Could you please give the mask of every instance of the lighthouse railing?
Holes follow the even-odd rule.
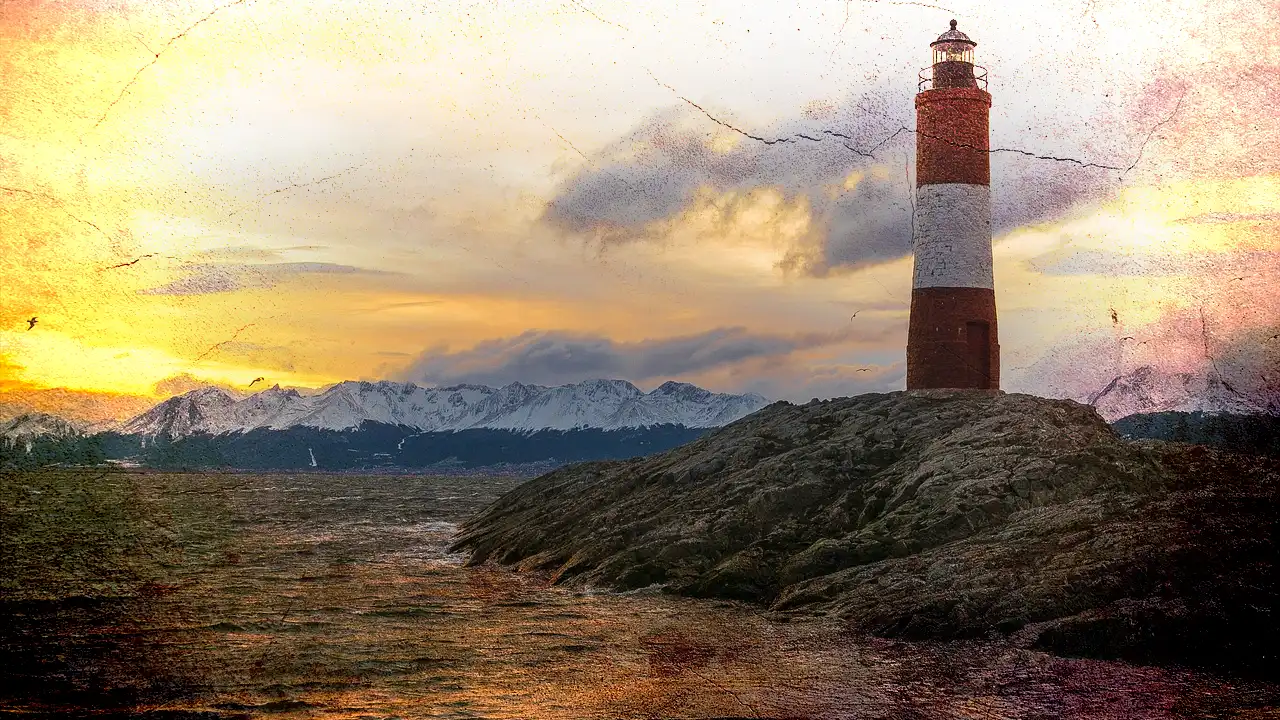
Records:
[[[930,66],[920,70],[919,77],[918,90],[921,92],[935,88],[933,73],[934,67]],[[972,78],[975,82],[977,87],[983,90],[987,90],[988,84],[988,70],[983,66],[977,65],[973,65],[974,73]]]

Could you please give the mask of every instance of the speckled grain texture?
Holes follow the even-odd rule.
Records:
[[[1005,390],[1097,404],[1108,420],[1161,409],[1280,413],[1280,4],[1253,0],[649,0],[3,0],[0,24],[0,421],[39,410],[95,432],[185,392],[212,385],[242,397],[275,386],[307,393],[344,380],[556,385],[613,377],[649,390],[668,380],[799,403],[903,390],[912,289],[916,186],[940,179],[990,185],[991,275],[1000,306],[999,381]],[[746,608],[574,593],[501,568],[464,569],[443,557],[446,532],[403,533],[402,520],[457,523],[468,513],[412,483],[378,485],[377,501],[323,500],[358,495],[366,479],[306,475],[307,503],[272,495],[273,476],[117,475],[95,468],[4,479],[5,541],[22,552],[0,558],[5,608],[3,671],[35,669],[5,687],[0,713],[51,702],[50,716],[94,710],[288,716],[449,715],[663,717],[1244,717],[1212,706],[1267,705],[1244,687],[1199,672],[1066,660],[1026,649],[1026,643],[1121,652],[1142,645],[1144,632],[1206,611],[1141,600],[1099,609],[1104,566],[1050,587],[1018,576],[1021,561],[1049,557],[1026,530],[1067,532],[1032,509],[987,531],[1007,555],[949,543],[881,564],[894,583],[870,593],[863,569],[844,567],[826,599],[808,577],[787,584],[795,608],[891,621],[899,601],[928,612],[899,630],[980,623],[1051,609],[1058,619],[1014,651],[982,645],[866,645],[833,632],[811,642]],[[1147,507],[1150,532],[1114,536],[1139,548],[1206,547],[1258,522],[1260,489],[1213,481]],[[952,21],[973,39],[985,96],[915,108],[932,42]],[[770,578],[793,566],[737,548],[768,536],[744,530],[724,578]],[[818,480],[780,467],[756,509],[805,500]],[[1214,454],[1179,461],[1206,479],[1238,472],[1240,459]],[[929,130],[936,115],[964,107],[960,146]],[[1105,533],[1080,539],[1074,561],[1119,553]],[[531,537],[593,510],[564,499],[562,514],[528,530]],[[1227,626],[1277,627],[1240,607],[1218,618]],[[1065,501],[1118,523],[1104,494]],[[831,557],[897,548],[880,540],[833,547]],[[833,700],[785,708],[795,686]],[[915,163],[921,146],[966,163]],[[698,556],[701,535],[662,551]],[[1266,427],[1245,416],[1205,426]],[[1073,592],[1094,609],[1064,615]],[[784,455],[771,439],[742,451]],[[54,463],[39,442],[23,459]],[[594,465],[549,477],[582,480]],[[480,696],[489,706],[439,706]],[[1009,582],[1034,594],[997,594]]]

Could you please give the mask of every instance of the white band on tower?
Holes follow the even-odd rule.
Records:
[[[947,183],[923,185],[916,189],[917,205],[915,211],[913,288],[956,287],[993,289],[992,248],[990,190],[988,186],[972,184]]]

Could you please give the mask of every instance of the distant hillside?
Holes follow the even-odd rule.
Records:
[[[83,432],[73,424],[61,418],[42,413],[26,413],[0,424],[0,469],[13,469],[37,467],[59,464],[96,464],[102,462],[105,458],[98,443],[84,436]]]
[[[1114,422],[1112,426],[1119,435],[1131,438],[1145,438],[1215,446],[1239,452],[1280,456],[1280,419],[1274,416],[1170,411],[1130,415]]]
[[[264,470],[341,470],[428,469],[436,465],[463,469],[510,465],[554,465],[593,460],[630,458],[670,449],[699,438],[707,429],[669,425],[611,430],[594,428],[524,432],[492,429],[476,429],[451,432],[422,432],[406,427],[366,421],[357,429],[333,430],[299,426],[281,430],[257,429],[248,432],[213,435],[203,433],[175,439],[106,433],[94,437],[106,458],[129,459],[149,467],[177,469],[229,468]]]

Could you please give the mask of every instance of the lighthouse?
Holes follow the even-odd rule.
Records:
[[[916,201],[913,232],[914,267],[907,351],[906,389],[957,388],[999,389],[999,352],[992,264],[989,133],[990,94],[986,90],[986,71],[972,62],[976,43],[958,29],[954,19],[949,30],[931,44],[933,64],[921,72],[915,103],[917,116]]]

